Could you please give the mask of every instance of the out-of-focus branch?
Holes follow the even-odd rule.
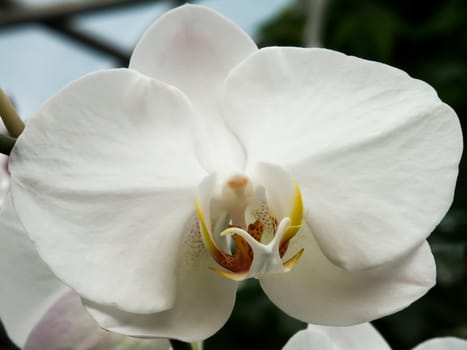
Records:
[[[63,20],[59,21],[55,20],[53,21],[48,21],[44,22],[44,25],[53,30],[57,31],[60,35],[65,35],[70,38],[95,50],[112,56],[118,61],[118,65],[124,67],[128,66],[130,56],[130,52],[128,52],[117,47],[104,40],[75,28],[72,27],[69,21]]]
[[[63,2],[55,5],[39,6],[28,6],[22,5],[10,6],[4,9],[0,13],[0,28],[7,26],[35,22],[39,22],[61,20],[68,17],[89,13],[95,13],[99,11],[113,9],[121,7],[145,3],[153,3],[160,0],[84,0],[64,4]]]
[[[158,2],[162,0],[82,0],[71,3],[43,6],[29,6],[19,5],[9,0],[0,0],[0,29],[10,26],[31,23],[35,23],[42,24],[53,30],[93,49],[102,53],[113,56],[118,62],[118,66],[127,66],[129,62],[130,53],[115,46],[105,40],[76,28],[71,25],[71,19],[75,16],[123,7],[133,6],[138,4]],[[172,0],[171,2],[174,7],[186,3],[182,0]]]
[[[10,136],[17,138],[23,131],[25,126],[8,97],[3,91],[4,90],[0,89],[0,116]]]
[[[322,37],[324,21],[325,11],[328,0],[308,0],[307,13],[307,21],[305,29],[305,46],[310,47],[322,47],[323,43],[323,39]]]

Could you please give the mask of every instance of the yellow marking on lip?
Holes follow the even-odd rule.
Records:
[[[303,247],[300,251],[291,258],[284,263],[283,264],[285,271],[286,272],[290,271],[296,264],[298,262],[302,255],[304,251],[304,249]]]
[[[248,273],[246,272],[232,272],[219,269],[213,267],[209,267],[211,270],[217,273],[223,277],[236,281],[240,281],[245,279]]]
[[[214,257],[221,253],[215,242],[212,239],[205,221],[204,216],[197,198],[195,198],[195,202],[196,210],[198,218],[200,225],[202,238],[206,246],[206,247],[210,252],[213,257]]]
[[[303,203],[300,189],[298,184],[295,182],[295,194],[292,209],[290,215],[290,224],[287,229],[283,236],[281,241],[281,245],[288,241],[296,235],[302,225],[303,211]]]

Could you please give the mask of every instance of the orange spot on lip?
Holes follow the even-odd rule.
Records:
[[[237,189],[245,187],[248,183],[248,177],[247,177],[243,175],[235,175],[228,180],[227,184],[230,188],[235,189]]]
[[[263,234],[264,230],[264,225],[261,221],[257,220],[253,223],[250,223],[248,226],[247,232],[254,238],[259,242],[261,242],[261,238]]]

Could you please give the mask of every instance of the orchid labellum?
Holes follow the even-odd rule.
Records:
[[[460,126],[454,111],[441,101],[430,86],[397,69],[330,50],[283,47],[257,48],[252,40],[233,23],[205,7],[186,5],[171,11],[157,20],[145,33],[133,53],[129,68],[95,72],[75,81],[51,98],[27,124],[11,153],[11,190],[17,213],[40,254],[51,270],[81,296],[87,308],[101,326],[122,334],[150,337],[157,336],[193,341],[209,337],[223,325],[232,311],[238,281],[256,277],[273,303],[292,316],[304,321],[329,325],[348,325],[367,321],[398,311],[423,295],[435,282],[434,260],[425,239],[444,216],[452,201],[462,147]]]
[[[346,327],[328,327],[324,326],[310,325],[304,330],[300,331],[293,336],[284,347],[283,350],[312,350],[316,349],[323,350],[360,350],[364,349],[379,350],[391,350],[391,348],[384,339],[372,325],[367,323]],[[412,350],[467,350],[467,340],[463,340],[455,337],[445,337],[443,338],[435,338],[425,341],[417,346]]]

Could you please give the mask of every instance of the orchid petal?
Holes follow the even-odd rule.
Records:
[[[364,323],[353,326],[345,327],[330,327],[314,325],[308,325],[307,329],[300,331],[291,338],[283,350],[308,350],[312,349],[335,350],[360,350],[364,349],[379,350],[391,350],[388,344],[375,328],[369,323]],[[314,344],[323,344],[322,348]]]
[[[112,308],[85,301],[88,310],[101,326],[114,332],[141,337],[165,337],[174,338],[189,342],[202,340],[212,335],[222,327],[230,315],[234,305],[237,283],[226,279],[210,270],[215,264],[205,247],[201,238],[198,221],[194,219],[188,227],[182,240],[182,249],[180,253],[177,272],[177,285],[175,302],[171,309],[155,314],[138,314],[125,312]]]
[[[171,308],[175,297],[175,283],[174,272],[184,226],[194,212],[195,187],[205,175],[194,154],[192,128],[194,114],[188,100],[175,88],[143,76],[136,72],[122,69],[97,72],[72,83],[45,104],[41,111],[30,120],[23,133],[18,139],[11,155],[10,168],[12,175],[11,189],[14,203],[25,229],[36,244],[40,254],[58,276],[84,297],[92,301],[113,306],[129,312],[150,313]]]
[[[5,204],[0,219],[0,274],[2,281],[0,285],[0,316],[9,336],[18,347],[23,347],[31,331],[51,306],[70,289],[55,277],[44,262],[39,257],[32,243],[27,236],[15,212],[9,194],[5,200]]]
[[[334,265],[323,255],[316,241],[305,224],[298,234],[291,241],[285,258],[302,248],[304,249],[303,255],[292,270],[283,274],[266,275],[260,278],[262,287],[272,302],[288,314],[307,323],[335,326],[345,326],[369,321],[400,310],[425,294],[435,284],[435,263],[429,247],[426,242],[407,255],[394,262],[371,269],[351,272]]]
[[[428,340],[416,346],[413,350],[467,350],[467,340],[451,337],[446,337],[442,338],[436,338]]]
[[[37,253],[33,244],[27,236],[16,214],[9,195],[5,201],[5,207],[0,217],[0,235],[2,242],[0,249],[0,272],[3,282],[0,286],[0,315],[10,337],[18,346],[27,350],[51,350],[84,348],[96,350],[103,349],[122,350],[127,349],[144,350],[149,349],[160,350],[169,349],[169,344],[167,340],[140,340],[110,333],[102,330],[85,310],[81,303],[79,296],[59,280],[53,274]]]
[[[166,350],[170,349],[170,344],[168,340],[164,339],[138,339],[111,333],[101,329],[86,311],[81,302],[81,298],[71,290],[66,294],[53,305],[37,326],[33,330],[28,339],[25,350],[51,350],[74,349],[111,350]]]
[[[325,350],[341,350],[334,345],[332,340],[323,332],[310,332],[307,328],[298,332],[290,338],[282,350],[310,350],[314,349]]]
[[[213,111],[217,109],[220,88],[230,70],[246,57],[258,49],[252,39],[235,24],[218,13],[205,7],[194,5],[185,5],[169,11],[158,19],[144,34],[136,46],[130,61],[130,68],[138,71],[146,75],[175,86],[188,96],[197,109]],[[205,118],[213,118],[217,115],[206,115]]]
[[[157,20],[145,33],[137,45],[130,60],[130,68],[177,87],[190,98],[199,114],[199,118],[205,122],[205,127],[199,130],[201,141],[196,147],[204,166],[210,172],[214,171],[220,167],[230,166],[232,162],[238,166],[243,167],[245,159],[244,151],[231,133],[227,130],[219,116],[219,93],[224,80],[230,70],[246,57],[258,49],[252,39],[235,24],[221,15],[205,7],[194,5],[185,5],[168,12]],[[218,157],[221,152],[224,157]]]
[[[328,258],[338,265],[350,270],[370,268],[383,264],[403,255],[423,242],[445,214],[452,201],[462,147],[462,137],[458,119],[450,107],[442,103],[431,87],[399,70],[386,65],[349,56],[326,49],[266,48],[250,56],[235,68],[226,80],[224,102],[226,121],[248,151],[249,167],[259,161],[281,165],[295,177],[302,190],[304,206],[309,212],[308,221],[319,245]]]

